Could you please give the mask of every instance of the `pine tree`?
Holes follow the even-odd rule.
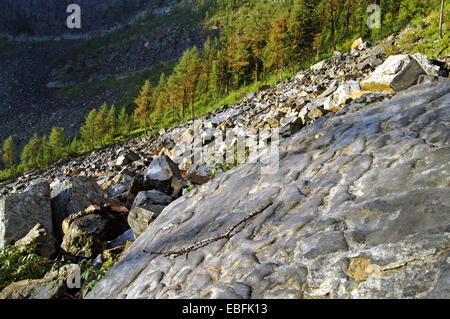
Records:
[[[250,65],[250,43],[246,29],[247,22],[245,16],[241,16],[241,17],[236,23],[236,24],[231,31],[233,35],[228,39],[227,52],[228,66],[231,72],[236,79],[236,89],[239,87],[242,73],[244,69]]]
[[[2,151],[2,159],[4,164],[6,168],[11,169],[15,164],[15,149],[14,142],[12,136],[10,136],[4,141]]]
[[[328,20],[331,38],[334,52],[336,50],[336,31],[338,28],[340,15],[343,9],[343,0],[324,0],[322,13],[327,20]]]

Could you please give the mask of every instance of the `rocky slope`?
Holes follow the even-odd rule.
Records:
[[[276,88],[251,95],[237,105],[224,107],[201,118],[200,127],[190,123],[165,131],[152,138],[118,144],[73,160],[63,161],[44,171],[27,173],[14,183],[2,186],[0,208],[3,220],[0,235],[5,243],[18,241],[27,231],[54,236],[65,259],[84,258],[108,259],[111,254],[125,252],[120,260],[87,297],[94,298],[364,298],[402,298],[449,297],[448,277],[449,217],[449,110],[450,80],[434,75],[441,71],[423,57],[398,56],[387,59],[382,45],[370,49],[337,55],[297,74],[292,81],[279,84]],[[267,171],[270,159],[264,149],[257,155],[258,161],[248,161],[230,170],[213,163],[192,162],[192,154],[186,154],[186,147],[196,141],[209,154],[220,153],[225,145],[219,141],[230,132],[253,129],[280,129],[279,170]],[[24,286],[28,287],[25,294],[32,299],[34,289],[47,297],[54,297],[64,290],[64,281],[50,273],[45,279],[13,284],[0,293],[1,298],[15,297]],[[25,215],[28,207],[39,200],[50,202],[52,215],[49,222],[48,209],[35,221],[47,229],[40,231],[24,224],[20,236],[12,236],[22,225],[8,216]],[[34,198],[27,205],[12,205],[16,201],[22,201],[24,194]],[[187,181],[199,186],[182,196]],[[272,145],[276,145],[274,131],[267,131]],[[236,139],[224,141],[232,147]],[[199,128],[201,139],[194,139]]]

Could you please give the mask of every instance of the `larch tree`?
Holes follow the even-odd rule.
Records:
[[[188,82],[188,92],[190,101],[191,113],[191,120],[194,120],[195,117],[194,106],[198,83],[201,75],[202,70],[201,57],[199,51],[195,45],[190,52],[189,58],[189,62],[187,74]]]
[[[111,105],[108,112],[106,119],[106,123],[107,129],[105,139],[106,143],[109,144],[113,142],[118,133],[117,134],[118,129],[117,120],[117,114],[115,105]]]
[[[63,158],[67,155],[66,149],[67,141],[64,133],[64,129],[62,128],[53,127],[50,135],[48,141],[51,151],[51,161],[55,161],[59,160]]]
[[[149,80],[146,80],[142,88],[138,97],[135,101],[137,107],[134,112],[134,119],[137,121],[143,121],[145,129],[146,134],[148,135],[148,129],[153,130],[153,127],[151,117],[151,113],[153,109],[154,105],[153,100],[153,91]]]
[[[31,139],[29,141],[24,147],[22,151],[21,158],[21,164],[20,164],[24,170],[35,169],[38,167],[37,159],[39,150],[40,142],[40,140],[36,133],[35,133]]]
[[[15,161],[15,149],[14,142],[12,136],[10,136],[4,141],[2,149],[2,159],[4,164],[6,168],[10,169],[14,167]]]
[[[130,117],[128,114],[125,106],[122,106],[122,107],[119,113],[117,121],[118,131],[118,133],[124,137],[128,135],[130,131]]]
[[[258,2],[255,9],[250,12],[249,21],[247,31],[248,36],[250,43],[251,56],[252,56],[255,69],[255,74],[254,76],[256,85],[260,80],[260,67],[263,66],[264,57],[265,53],[265,49],[270,30],[267,26],[268,17],[267,17],[265,8],[262,3]]]
[[[97,112],[95,108],[88,114],[86,118],[85,123],[81,128],[81,138],[85,147],[88,150],[94,150],[96,145],[97,134],[96,127]]]
[[[49,138],[47,136],[43,136],[40,142],[39,148],[38,150],[36,162],[38,168],[43,168],[48,166],[52,164],[56,160],[54,151],[52,147],[49,142]]]
[[[181,116],[178,116],[180,123],[183,123],[185,119],[185,115],[188,102],[189,92],[189,88],[190,82],[188,76],[190,61],[191,50],[187,49],[183,54],[176,66],[175,65],[174,71],[169,81],[171,85],[172,90],[171,95],[171,99],[175,109],[174,111],[178,114],[177,110],[181,105]]]
[[[290,13],[288,31],[288,53],[291,64],[292,76],[294,75],[295,63],[306,56],[310,56],[313,47],[314,37],[317,28],[316,25],[316,21],[315,0],[300,0],[296,1]]]
[[[283,77],[284,65],[285,60],[287,51],[287,40],[288,18],[287,13],[283,10],[279,10],[276,15],[274,19],[272,24],[272,28],[268,44],[266,48],[266,53],[269,58],[269,66],[275,66],[277,77],[278,82],[278,72],[280,72],[280,80],[283,81]]]
[[[155,109],[158,116],[161,116],[165,111],[169,103],[169,100],[167,88],[168,80],[164,73],[162,73],[159,80],[157,87],[155,89]]]
[[[205,97],[205,102],[207,103],[210,84],[210,80],[215,56],[214,48],[209,37],[204,44],[201,58],[202,62],[202,66],[200,80],[202,82],[204,90],[203,92]]]
[[[105,144],[106,144],[104,140],[106,135],[108,131],[108,124],[107,120],[108,114],[108,106],[105,101],[101,106],[99,110],[97,111],[97,115],[95,121],[95,126],[97,134],[97,138],[102,148]]]

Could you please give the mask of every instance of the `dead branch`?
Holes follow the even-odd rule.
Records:
[[[233,231],[242,224],[254,217],[260,214],[268,208],[273,203],[271,202],[266,204],[246,217],[236,224],[229,228],[226,232],[210,238],[199,241],[190,246],[174,251],[169,251],[155,252],[144,250],[144,253],[152,255],[163,255],[166,257],[172,256],[178,257],[185,254],[187,259],[189,252],[193,251],[206,246],[213,242],[215,242],[226,238],[230,238]]]

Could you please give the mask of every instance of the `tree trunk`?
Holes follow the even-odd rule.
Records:
[[[209,85],[209,72],[206,78],[206,82],[205,95],[205,99],[206,105],[208,100]]]
[[[444,4],[444,0],[441,0],[441,4],[440,21],[439,25],[440,35],[441,40],[443,37],[443,30],[442,32],[443,20]]]
[[[336,51],[336,44],[335,33],[334,16],[332,12],[331,21],[331,31],[332,35],[333,47],[334,51]]]
[[[351,2],[349,1],[348,0],[347,7],[346,24],[346,31],[345,35],[347,36],[349,33],[350,16],[350,8]]]
[[[191,119],[193,122],[194,118],[194,107],[195,93],[195,89],[194,89],[191,100]]]
[[[291,62],[291,67],[292,75],[292,79],[294,76],[295,68],[294,61],[294,57],[292,57]]]
[[[180,122],[181,122],[180,124],[184,123],[185,114],[186,104],[186,92],[184,92],[182,103],[182,113]]]

